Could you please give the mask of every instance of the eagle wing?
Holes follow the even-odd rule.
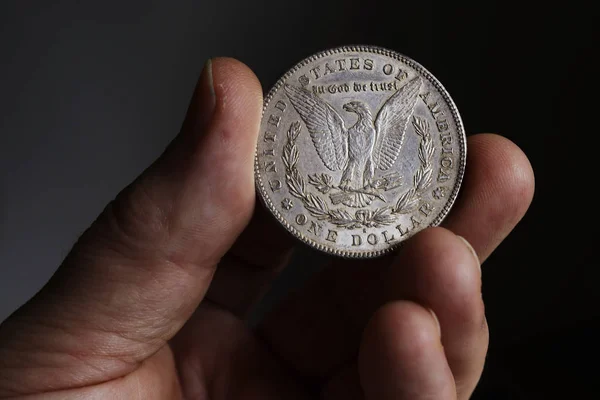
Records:
[[[407,124],[415,106],[422,83],[421,78],[417,77],[408,82],[388,99],[381,108],[375,120],[375,126],[377,134],[375,145],[373,151],[375,165],[382,170],[387,170],[394,164],[399,154],[402,145]]]
[[[345,167],[347,159],[347,135],[342,118],[330,105],[311,92],[303,88],[299,88],[286,84],[284,87],[286,93],[295,109],[300,115],[309,130],[311,138],[319,156],[327,168],[333,171],[340,170]]]

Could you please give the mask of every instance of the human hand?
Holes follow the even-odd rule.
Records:
[[[53,278],[33,299],[0,325],[0,399],[263,399],[385,400],[392,399],[469,399],[482,371],[489,338],[482,299],[480,263],[497,247],[525,213],[533,194],[533,174],[526,156],[512,142],[495,135],[470,136],[467,172],[460,197],[441,228],[426,229],[405,243],[397,254],[371,261],[334,260],[303,289],[289,297],[252,332],[243,322],[244,316],[287,261],[294,243],[255,203],[253,160],[262,108],[261,86],[252,72],[236,60],[219,58],[209,62],[202,74],[181,131],[162,156],[116,198],[82,236]]]

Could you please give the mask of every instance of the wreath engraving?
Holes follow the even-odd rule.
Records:
[[[433,168],[432,164],[434,152],[433,142],[429,130],[429,124],[425,119],[413,115],[412,122],[415,132],[420,138],[418,154],[420,165],[413,177],[413,186],[399,197],[394,206],[385,206],[371,210],[367,209],[357,209],[352,216],[346,209],[338,208],[330,208],[325,200],[319,196],[307,191],[305,181],[298,169],[299,153],[296,142],[301,130],[301,125],[299,121],[292,122],[287,132],[287,140],[283,149],[282,160],[285,167],[285,181],[291,195],[299,199],[311,216],[321,221],[326,221],[340,228],[353,229],[365,227],[374,228],[390,225],[397,220],[398,215],[412,212],[418,208],[423,194],[431,186],[433,179]],[[365,195],[373,196],[385,201],[379,190],[390,190],[399,187],[399,177],[394,174],[389,174],[383,178],[375,180],[369,189],[364,191]],[[326,173],[308,175],[308,183],[316,188],[318,192],[325,194],[339,188],[333,185],[333,178]],[[336,204],[334,192],[329,195],[333,204]]]

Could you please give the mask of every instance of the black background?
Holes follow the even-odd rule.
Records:
[[[240,1],[203,2],[33,1],[3,0],[0,11],[0,321],[32,295],[50,276],[75,240],[114,195],[158,155],[179,128],[198,74],[208,56],[226,55],[241,59],[256,72],[266,91],[290,66],[316,51],[343,44],[373,44],[405,53],[429,69],[447,88],[459,108],[469,134],[496,131],[516,142],[530,158],[536,175],[536,194],[530,211],[512,235],[483,266],[484,292],[492,338],[486,371],[477,395],[483,398],[593,398],[598,344],[598,261],[593,245],[596,221],[600,113],[598,109],[598,14],[582,1],[529,3],[488,1],[475,4],[453,1]],[[308,274],[302,257],[319,257],[307,250],[267,299],[270,303]]]

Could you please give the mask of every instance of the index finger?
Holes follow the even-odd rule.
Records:
[[[511,141],[501,136],[493,134],[479,134],[469,138],[469,154],[462,188],[456,203],[442,226],[463,237],[472,245],[482,262],[491,254],[523,217],[532,200],[534,192],[534,176],[532,168],[525,154]]]

